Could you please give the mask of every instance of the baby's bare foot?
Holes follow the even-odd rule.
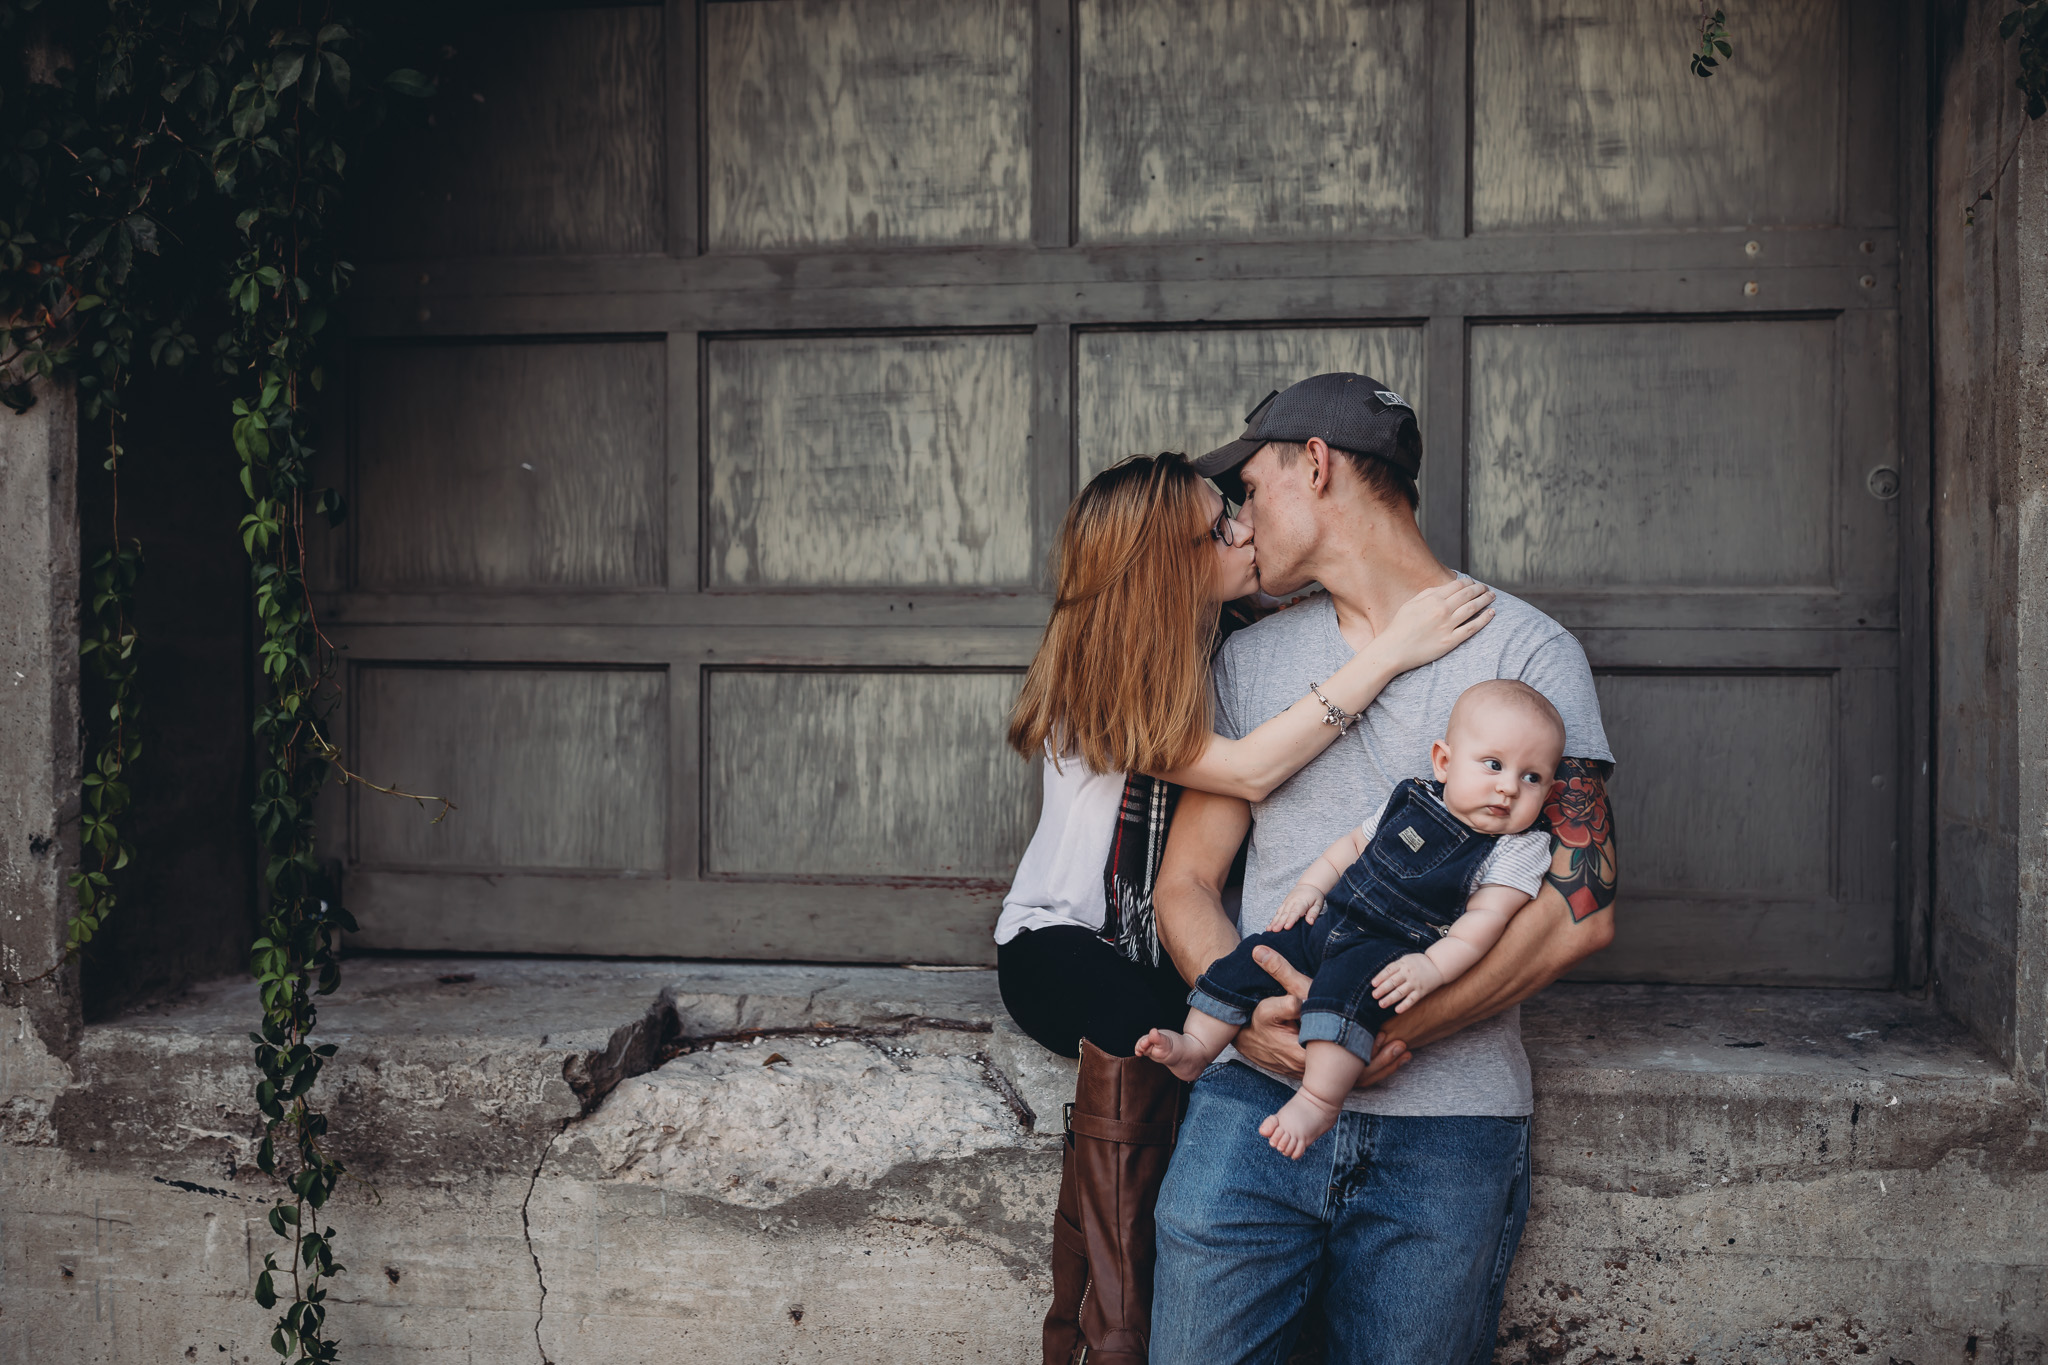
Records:
[[[1265,1119],[1259,1130],[1273,1148],[1292,1159],[1298,1160],[1314,1142],[1333,1127],[1340,1111],[1340,1106],[1329,1105],[1304,1088],[1275,1114]]]
[[[1195,1040],[1186,1034],[1171,1030],[1154,1028],[1136,1046],[1137,1055],[1147,1057],[1167,1067],[1178,1079],[1193,1082],[1212,1059],[1202,1054],[1203,1050]]]

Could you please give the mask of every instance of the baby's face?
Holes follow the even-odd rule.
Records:
[[[1537,819],[1561,758],[1561,747],[1553,730],[1530,722],[1517,708],[1479,707],[1460,717],[1451,732],[1432,746],[1434,777],[1444,784],[1443,800],[1451,812],[1473,829],[1488,834],[1511,834],[1526,831]]]

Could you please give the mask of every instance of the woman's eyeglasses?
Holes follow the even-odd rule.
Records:
[[[1249,539],[1249,531],[1232,515],[1227,505],[1209,529],[1209,537],[1220,542],[1227,548],[1238,548]]]

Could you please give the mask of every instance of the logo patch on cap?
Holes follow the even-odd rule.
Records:
[[[1374,396],[1383,406],[1397,406],[1408,408],[1412,411],[1412,405],[1397,393],[1386,391],[1375,391]]]

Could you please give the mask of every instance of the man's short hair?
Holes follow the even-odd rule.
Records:
[[[1384,460],[1332,446],[1333,453],[1343,456],[1367,490],[1378,502],[1390,506],[1403,502],[1412,513],[1419,507],[1419,494],[1415,481],[1404,472]],[[1272,442],[1271,446],[1281,466],[1290,465],[1306,453],[1306,443]]]

